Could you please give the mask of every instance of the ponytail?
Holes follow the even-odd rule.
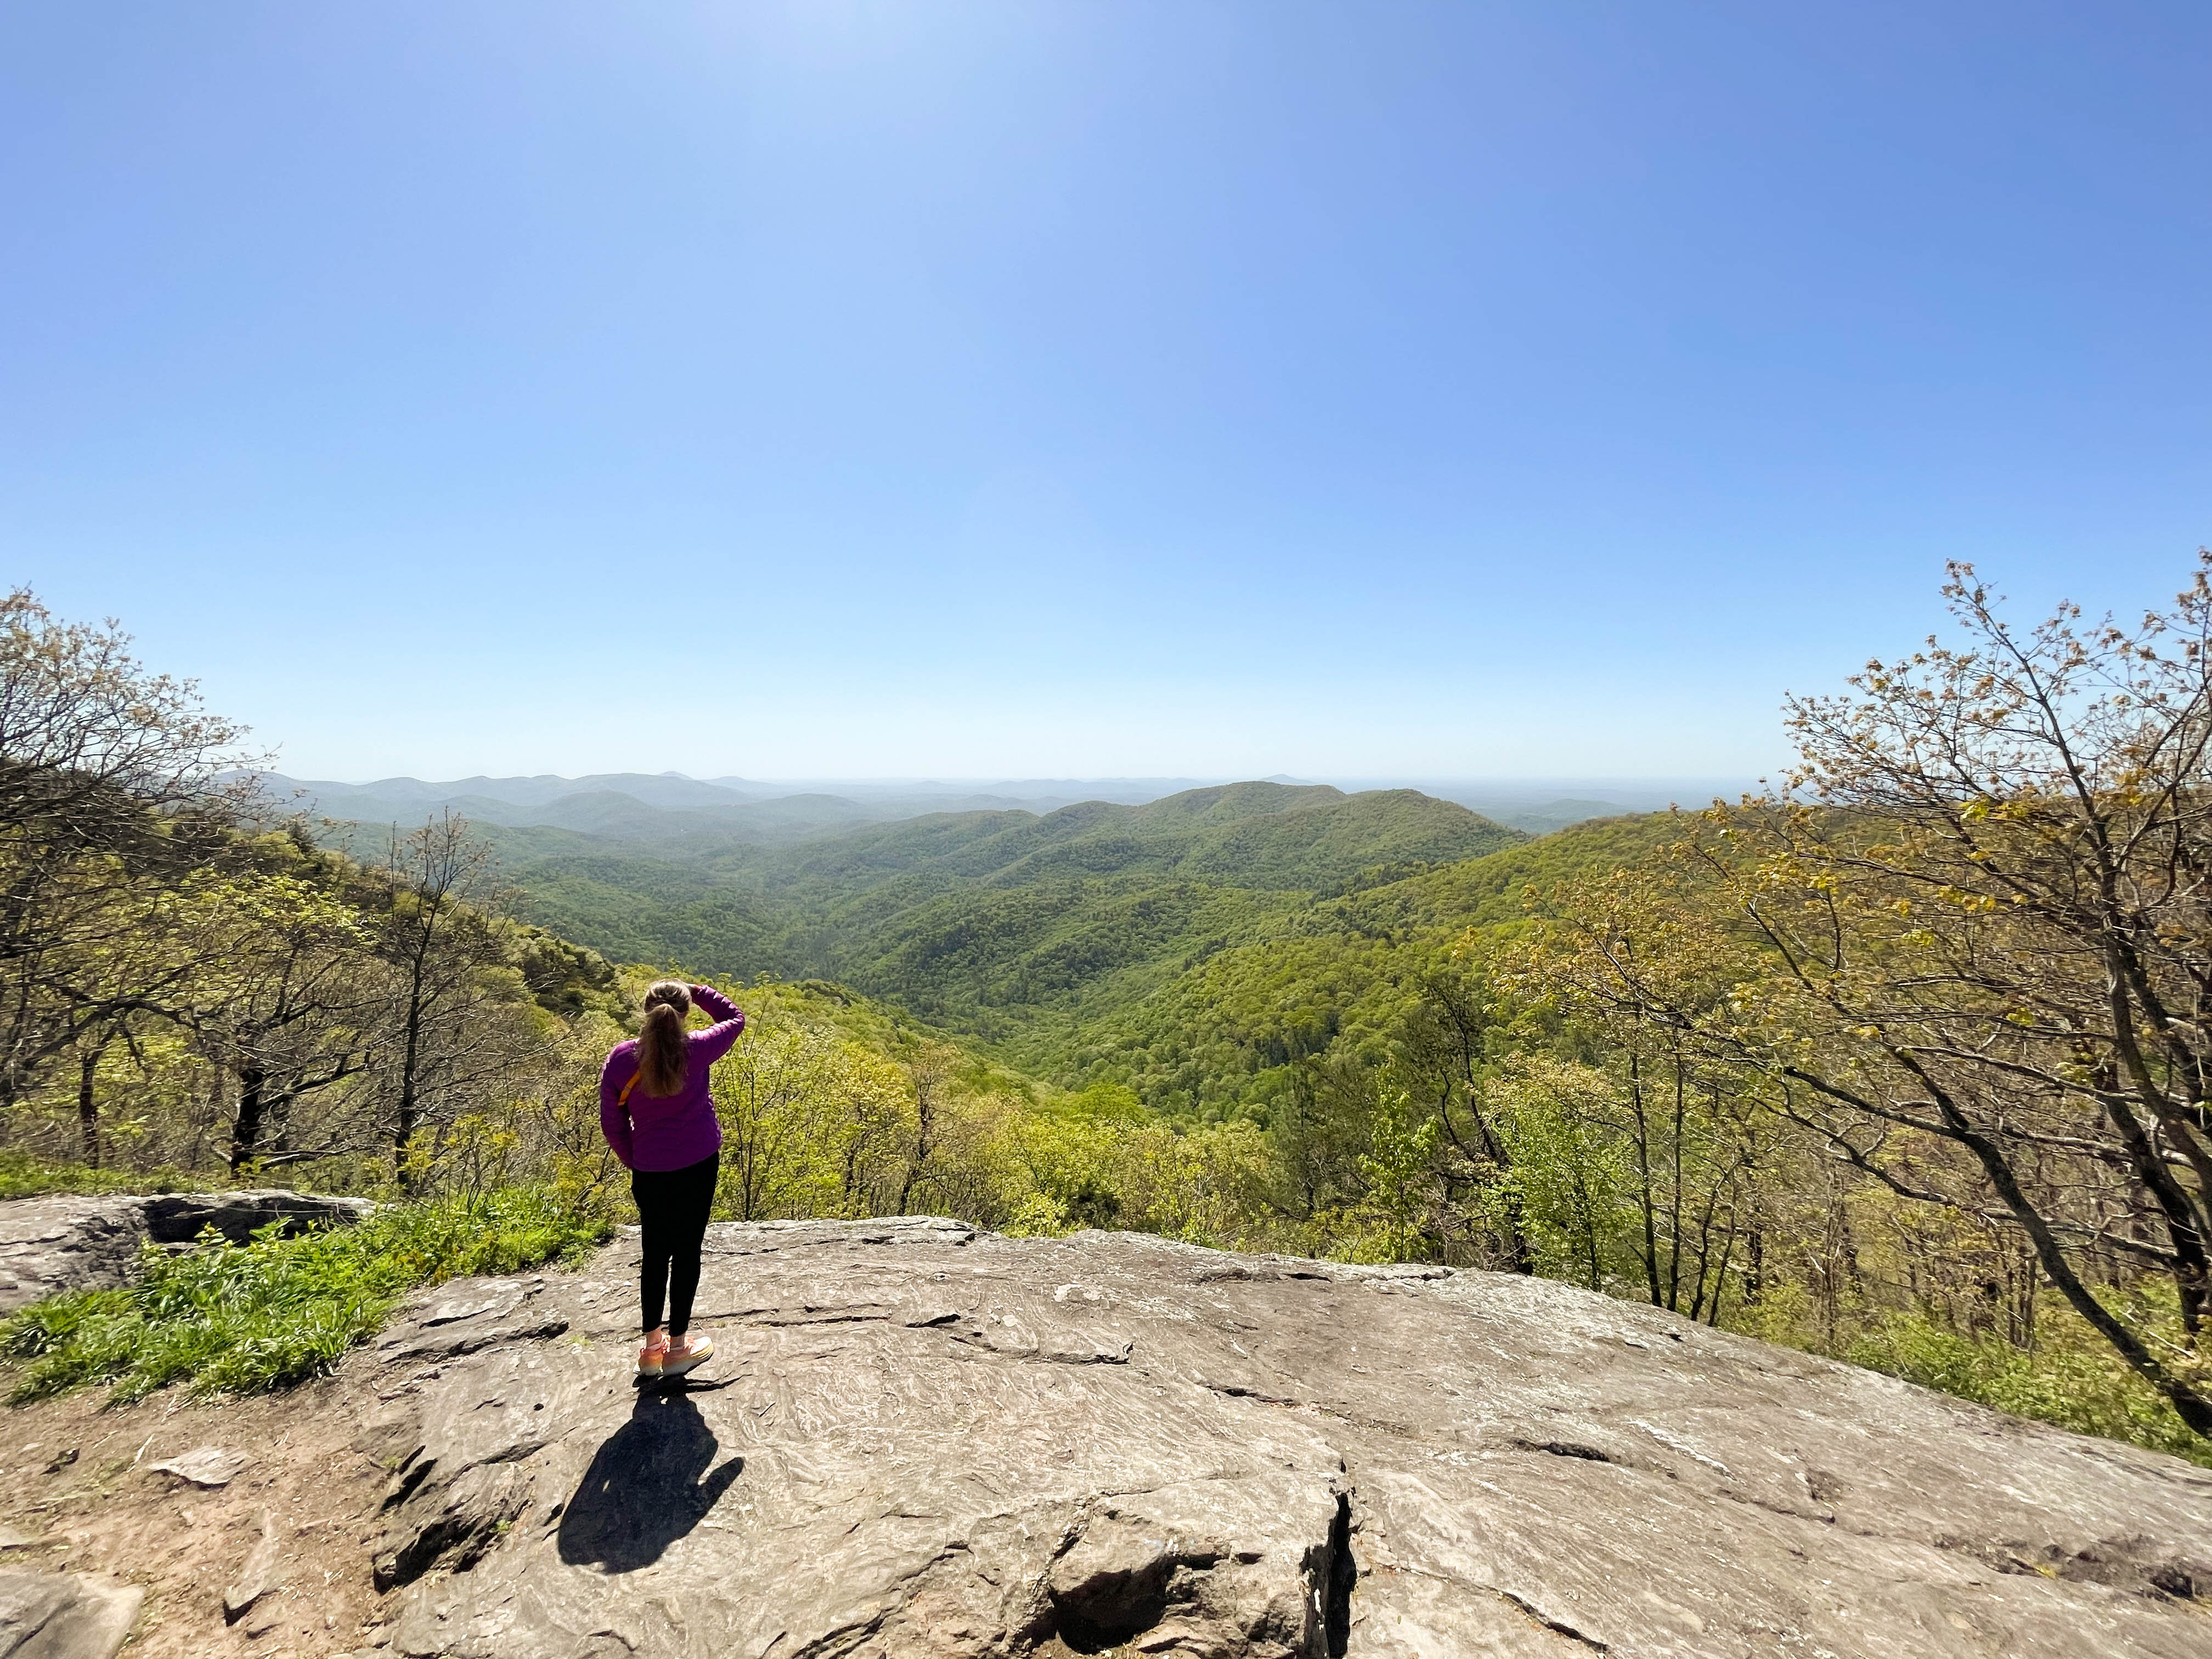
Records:
[[[655,983],[646,994],[643,1024],[638,1046],[638,1081],[645,1095],[655,1097],[672,1096],[679,1091],[684,1079],[688,1054],[685,1022],[691,1006],[688,987],[676,981],[665,981]]]

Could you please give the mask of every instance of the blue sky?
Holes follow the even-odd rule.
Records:
[[[0,569],[73,616],[118,615],[156,666],[191,675],[303,776],[678,769],[704,775],[1735,775],[1778,761],[1783,692],[1820,689],[1933,626],[1943,559],[1972,558],[2022,604],[2136,607],[2173,592],[2212,527],[2212,13],[2201,6],[1112,3],[729,4],[30,5],[0,7]]]

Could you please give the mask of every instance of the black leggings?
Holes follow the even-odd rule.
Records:
[[[719,1152],[695,1164],[671,1171],[632,1171],[631,1188],[640,1215],[642,1253],[641,1285],[642,1328],[648,1333],[659,1325],[665,1297],[670,1334],[676,1336],[686,1333],[701,1273],[701,1250],[718,1183]]]

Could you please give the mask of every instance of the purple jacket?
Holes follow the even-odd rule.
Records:
[[[621,1100],[622,1089],[636,1074],[638,1042],[635,1038],[617,1045],[605,1060],[600,1081],[601,1122],[606,1140],[624,1165],[635,1170],[666,1171],[696,1164],[720,1151],[722,1136],[708,1091],[709,1067],[730,1049],[744,1029],[745,1017],[729,1000],[708,986],[691,986],[692,1001],[717,1020],[711,1027],[687,1032],[688,1052],[683,1084],[675,1096],[655,1097],[633,1088],[626,1105]]]

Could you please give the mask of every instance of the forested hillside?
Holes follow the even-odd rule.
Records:
[[[1469,926],[1510,930],[1528,917],[1529,896],[1571,877],[1615,868],[1680,833],[1668,814],[1583,823],[1539,840],[1407,790],[1348,796],[1328,787],[1250,783],[1194,791],[1137,807],[1086,803],[1042,817],[1025,812],[933,815],[758,850],[723,851],[683,862],[551,845],[542,830],[494,830],[523,913],[617,959],[698,963],[732,975],[830,979],[902,1006],[921,1020],[984,1040],[1032,1073],[1071,1088],[1111,1081],[1169,1114],[1264,1111],[1299,1063],[1328,1049],[1342,1036],[1382,1032]]]
[[[1348,894],[1256,908],[1191,954],[1092,1002],[1083,1018],[1044,1026],[1010,1047],[1033,1068],[1077,1086],[1103,1081],[1126,1085],[1154,1109],[1214,1117],[1267,1109],[1296,1087],[1306,1062],[1333,1054],[1373,1062],[1438,976],[1450,976],[1470,947],[1491,951],[1547,910],[1560,884],[1632,865],[1680,839],[1684,825],[1669,814],[1588,823],[1401,880]]]
[[[1086,802],[1042,815],[1021,811],[941,814],[773,843],[721,844],[683,859],[632,855],[601,842],[555,841],[558,830],[507,829],[487,832],[516,889],[520,914],[618,959],[678,962],[735,976],[823,977],[896,1001],[919,1018],[995,1042],[1056,1074],[1067,1069],[1059,1032],[1157,990],[1186,962],[1278,925],[1270,920],[1322,897],[1375,886],[1528,840],[1463,808],[1405,790],[1346,795],[1331,787],[1257,782],[1195,790],[1139,805]]]

